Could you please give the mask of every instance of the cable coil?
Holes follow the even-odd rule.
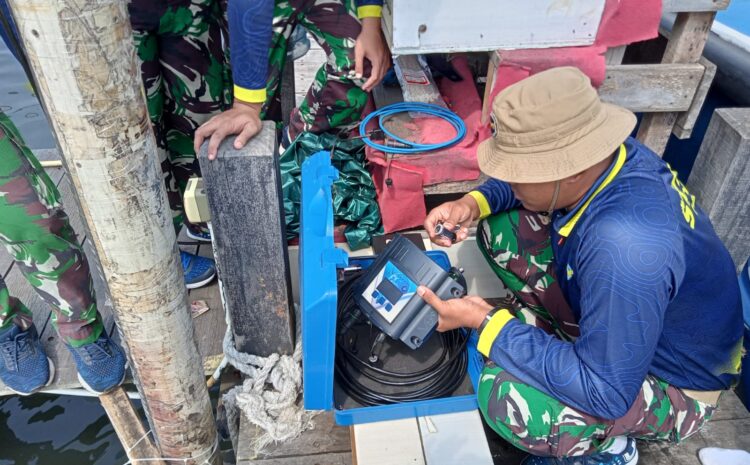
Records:
[[[464,122],[457,114],[446,108],[437,105],[415,102],[403,102],[386,106],[371,113],[361,122],[359,129],[360,136],[365,143],[371,147],[384,152],[398,154],[414,154],[438,150],[449,147],[461,141],[466,136],[466,127]],[[456,135],[451,139],[444,142],[428,144],[423,144],[401,138],[387,129],[384,124],[388,117],[404,112],[416,112],[441,118],[450,123],[456,131]],[[380,131],[389,139],[396,142],[400,146],[392,146],[375,142],[370,138],[366,129],[369,122],[377,116]]]
[[[358,357],[346,344],[345,336],[355,323],[353,319],[360,320],[364,317],[358,309],[355,298],[354,284],[362,272],[354,274],[344,281],[339,290],[338,319],[339,323],[335,364],[335,373],[337,382],[350,397],[361,404],[368,406],[390,404],[446,397],[452,394],[463,382],[467,372],[468,360],[466,349],[468,334],[460,329],[440,334],[442,350],[436,361],[421,370],[408,373],[394,372],[377,367]],[[392,387],[387,392],[375,390],[359,381],[360,375],[380,385]]]

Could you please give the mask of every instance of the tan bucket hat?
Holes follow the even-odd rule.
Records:
[[[592,166],[610,155],[631,133],[636,123],[636,116],[627,109],[602,102],[587,76],[575,67],[559,67],[540,72],[506,88],[497,95],[492,103],[493,137],[481,143],[478,149],[479,168],[488,176],[509,182],[526,183],[538,183],[559,180],[578,173]]]

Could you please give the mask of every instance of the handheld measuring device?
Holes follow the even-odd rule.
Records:
[[[416,246],[406,238],[396,235],[357,282],[355,291],[356,301],[362,312],[382,331],[394,339],[399,339],[413,349],[420,347],[434,331],[438,322],[438,314],[416,293],[418,285],[425,285],[443,300],[462,297],[466,292],[465,287],[459,283],[453,275],[436,264]]]

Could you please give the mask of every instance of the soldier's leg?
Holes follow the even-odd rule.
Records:
[[[2,276],[0,274],[0,331],[9,328],[11,324],[15,324],[23,330],[28,329],[32,324],[32,313],[16,298],[11,296]]]
[[[87,260],[62,208],[59,192],[31,152],[24,144],[17,130],[8,118],[0,112],[0,241],[12,255],[21,271],[42,298],[53,310],[53,321],[63,339],[72,346],[77,347],[96,340],[102,332],[101,319],[97,311],[92,281]],[[15,317],[29,314],[17,303]],[[4,292],[0,289],[0,303],[3,299]]]
[[[189,178],[199,175],[200,171],[193,144],[195,130],[214,115],[228,108],[231,88],[226,80],[228,73],[222,34],[224,26],[224,15],[218,0],[193,0],[186,5],[170,7],[167,14],[163,15],[158,30],[158,59],[164,94],[162,121],[166,147],[171,169],[170,191],[175,194],[173,209],[183,211],[182,198]]]
[[[511,293],[515,308],[526,308],[524,321],[539,327],[565,340],[573,340],[579,335],[577,323],[556,279],[550,235],[549,217],[523,209],[517,209],[491,216],[480,222],[477,229],[477,244],[492,269]]]
[[[275,0],[271,42],[269,46],[268,73],[266,88],[267,97],[261,113],[261,119],[265,118],[270,106],[274,103],[278,96],[282,75],[286,61],[290,38],[298,21],[298,17],[312,0]]]
[[[318,133],[327,132],[334,128],[347,128],[359,122],[368,100],[368,94],[360,88],[366,80],[353,78],[355,64],[354,45],[362,29],[353,0],[344,0],[337,2],[315,0],[307,6],[300,18],[301,24],[309,30],[327,54],[327,62],[319,69],[303,102],[293,112],[290,119],[289,135],[291,140],[303,131]],[[370,75],[369,62],[365,61],[364,76]]]
[[[519,380],[490,361],[483,370],[478,391],[480,410],[490,427],[502,437],[517,447],[535,455],[557,457],[587,455],[602,451],[609,447],[616,437],[626,436],[639,439],[679,442],[698,431],[710,418],[716,407],[690,398],[678,389],[651,376],[647,377],[633,405],[623,417],[616,420],[606,420],[594,417],[572,408]]]

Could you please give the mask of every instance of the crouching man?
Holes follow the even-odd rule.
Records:
[[[479,147],[478,159],[481,170],[492,179],[459,200],[441,205],[430,213],[424,223],[434,242],[448,247],[449,241],[434,234],[437,222],[451,228],[480,219],[476,239],[491,267],[513,296],[503,306],[494,307],[475,295],[443,302],[423,286],[418,291],[440,313],[439,331],[466,327],[479,329],[479,350],[487,359],[478,390],[479,405],[486,421],[499,435],[532,455],[524,463],[528,465],[555,464],[637,464],[636,439],[680,442],[696,432],[713,416],[720,394],[738,380],[743,324],[735,266],[706,215],[666,163],[646,147],[629,136],[637,121],[630,111],[601,102],[589,79],[575,68],[556,68],[533,76],[502,91],[493,102],[493,137]],[[456,240],[465,240],[469,231],[463,226]]]

